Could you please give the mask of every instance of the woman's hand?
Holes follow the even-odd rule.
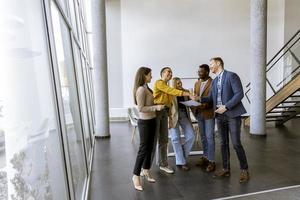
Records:
[[[197,96],[196,96],[192,94],[191,95],[190,93],[189,98],[195,101],[197,100]]]
[[[165,105],[156,105],[156,110],[159,111],[160,111],[165,108]]]

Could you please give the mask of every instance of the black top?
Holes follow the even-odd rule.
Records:
[[[184,96],[178,96],[177,99],[178,105],[178,109],[186,109],[185,105],[181,104],[180,102],[181,102],[185,101]]]

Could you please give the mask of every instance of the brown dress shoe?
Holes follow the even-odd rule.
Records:
[[[215,162],[209,162],[209,163],[206,169],[206,172],[210,172],[215,171],[216,167],[216,166]]]
[[[239,182],[242,183],[249,181],[250,178],[248,170],[242,170],[240,174],[240,177]]]
[[[188,171],[191,169],[186,165],[177,165],[177,168],[183,171]]]
[[[196,163],[196,166],[200,166],[199,167],[203,166],[207,166],[209,163],[209,161],[206,157],[203,156],[199,158],[201,159]]]
[[[213,177],[215,178],[222,177],[229,177],[230,175],[230,171],[227,169],[224,169],[217,171],[214,175]]]

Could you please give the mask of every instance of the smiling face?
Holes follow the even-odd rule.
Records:
[[[182,89],[182,82],[179,78],[176,82],[176,89]]]
[[[172,70],[170,68],[166,68],[162,73],[161,75],[163,80],[168,81],[172,79]]]
[[[208,71],[204,68],[199,68],[198,73],[198,75],[200,79],[205,80],[208,78],[209,72],[210,71]]]
[[[215,74],[219,73],[217,72],[221,70],[221,66],[220,63],[214,60],[211,60],[209,64],[211,72]]]

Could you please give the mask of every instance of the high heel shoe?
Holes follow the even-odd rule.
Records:
[[[157,181],[151,176],[153,175],[151,175],[149,170],[145,170],[143,169],[142,171],[144,176],[148,182],[154,183]]]
[[[132,178],[132,179],[134,187],[136,190],[141,191],[143,190],[142,185],[141,187],[140,183],[136,183],[138,182],[135,177],[134,175]],[[138,177],[139,180],[139,176],[135,176]]]

